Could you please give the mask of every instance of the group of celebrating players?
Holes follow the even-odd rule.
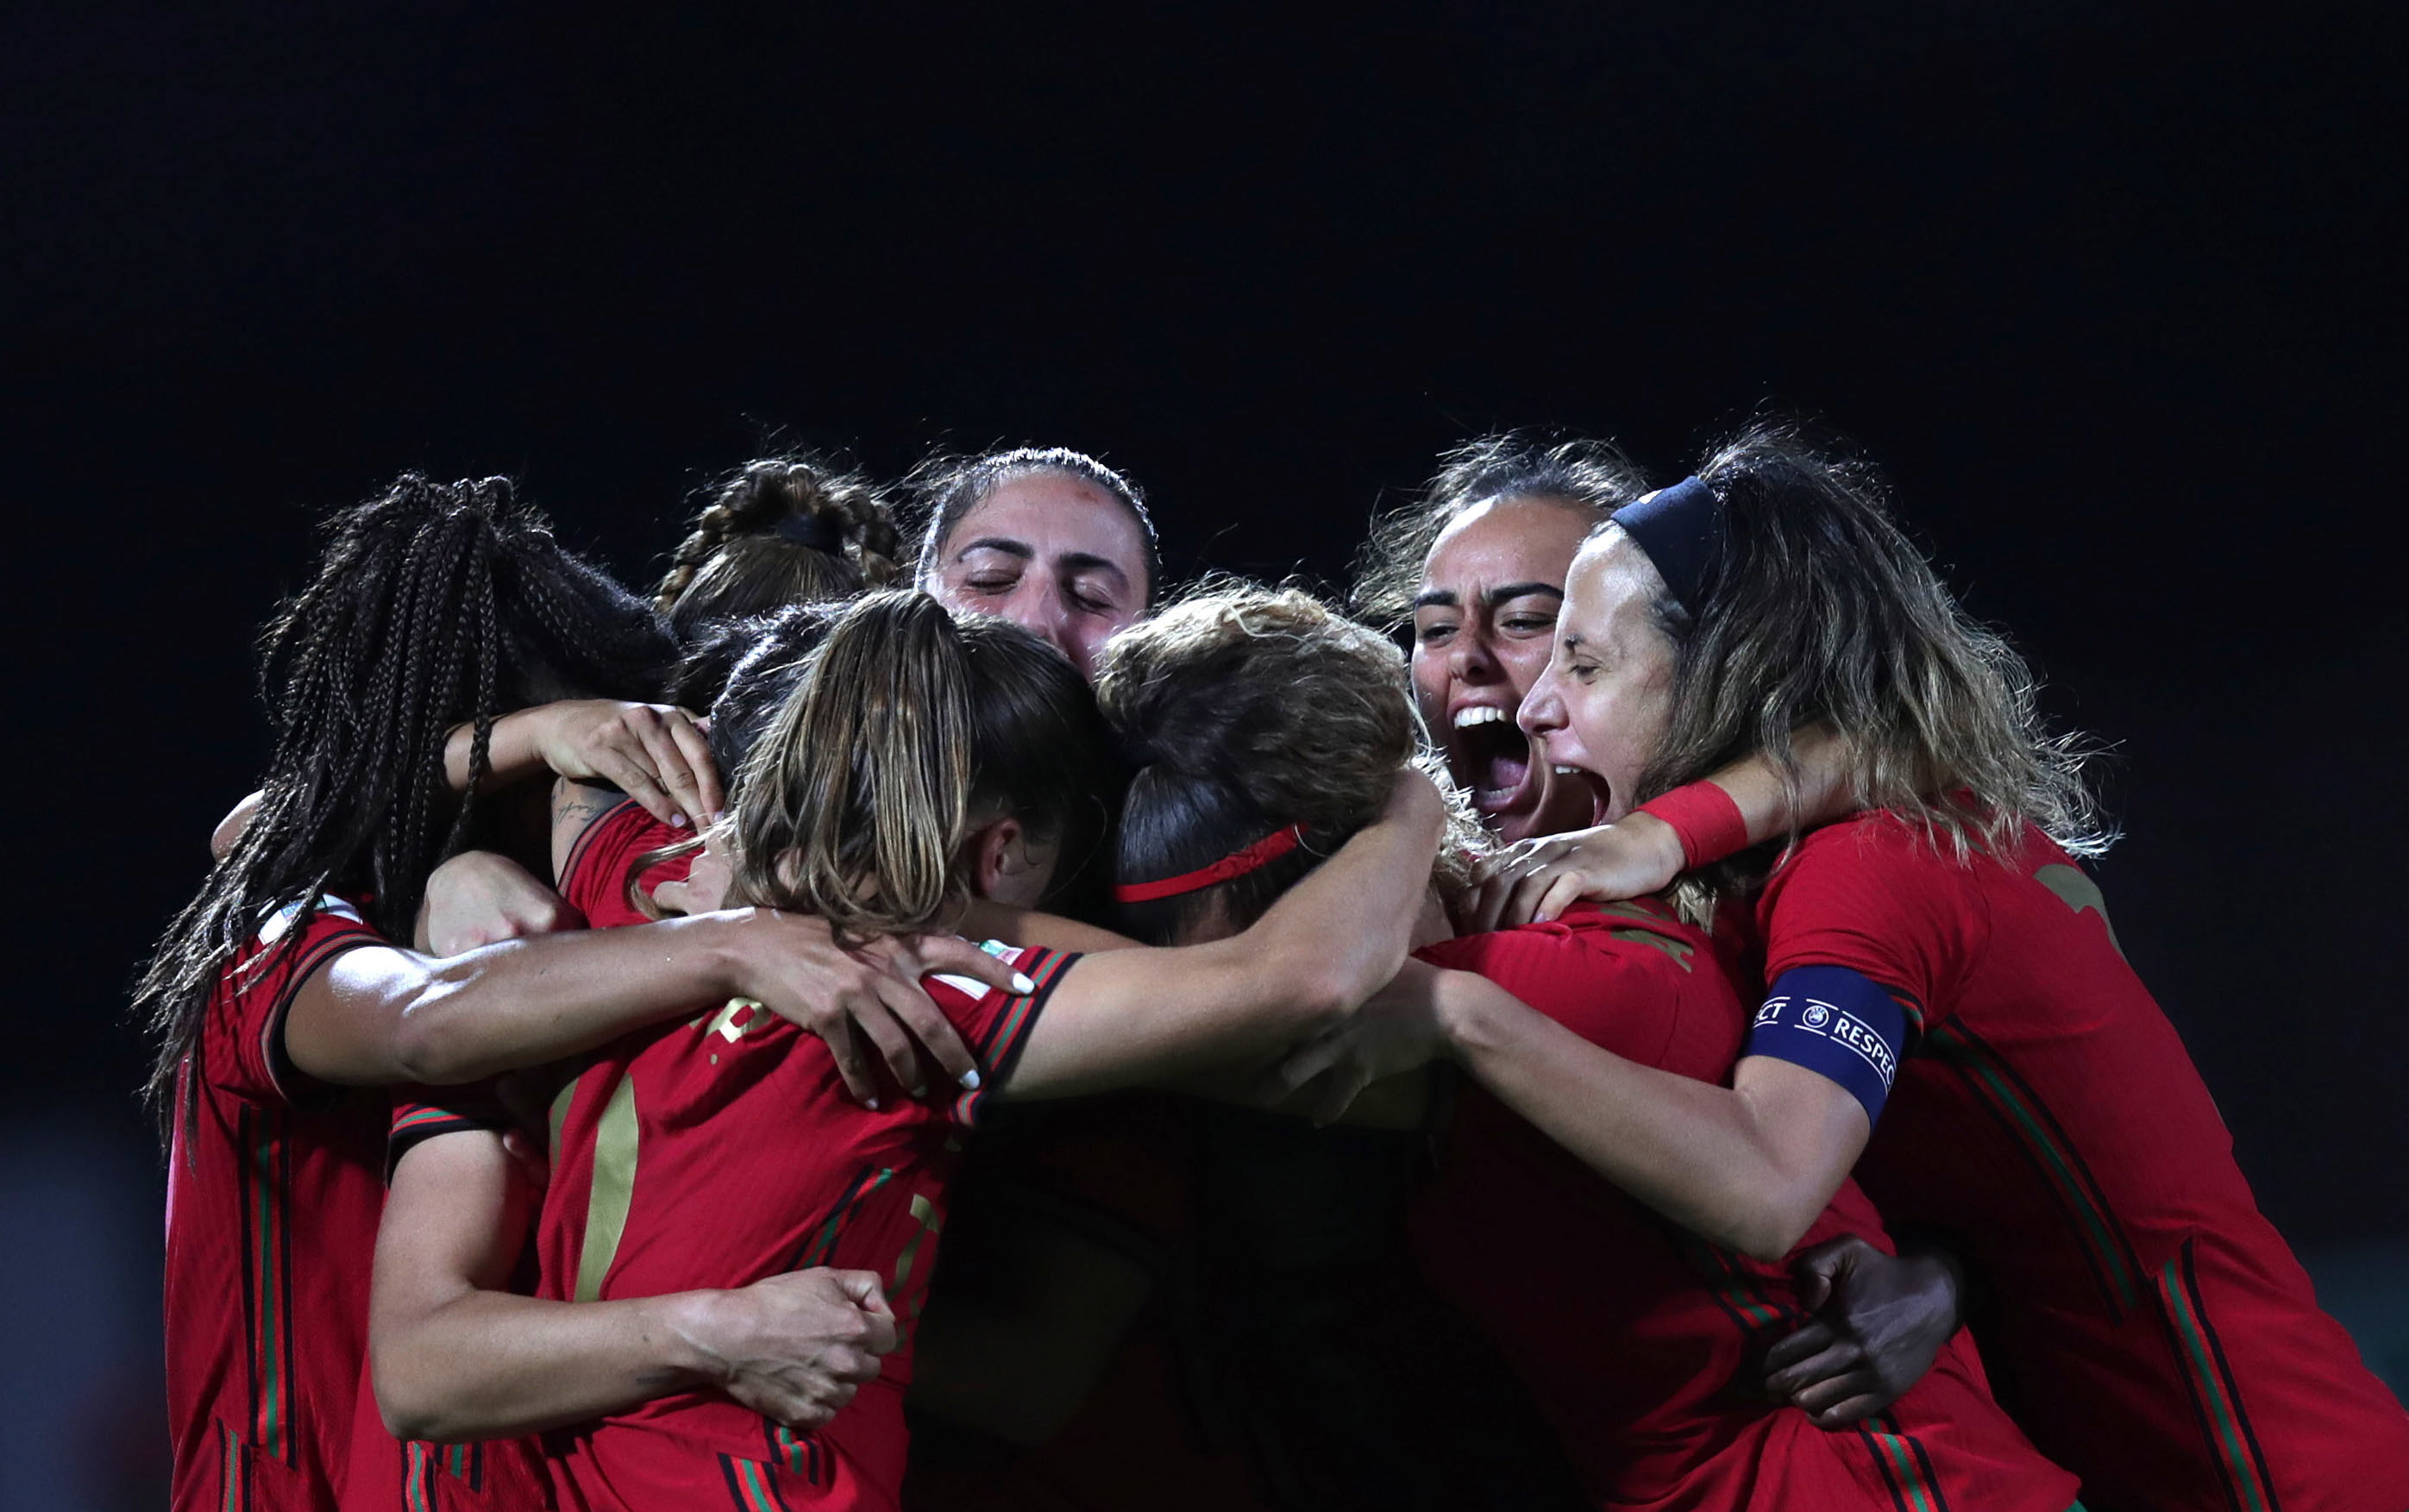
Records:
[[[264,632],[273,756],[138,986],[170,1160],[166,1317],[179,1509],[1522,1507],[2399,1512],[2409,1507],[2409,1415],[2367,1369],[2247,1190],[2208,1089],[2122,952],[2084,860],[2107,844],[2073,742],[2043,729],[2026,665],[1966,613],[1897,525],[1874,470],[1791,425],[1757,424],[1658,490],[1607,444],[1500,435],[1453,450],[1421,497],[1377,520],[1348,603],[1223,578],[1168,594],[1143,495],[1094,457],[1055,448],[934,460],[890,492],[805,457],[755,461],[715,489],[650,602],[565,549],[502,480],[440,484],[413,474],[335,518],[318,571]]]

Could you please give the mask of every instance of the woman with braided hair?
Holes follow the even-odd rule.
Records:
[[[866,479],[800,454],[753,460],[720,482],[674,552],[654,603],[682,641],[689,641],[707,622],[764,614],[790,603],[825,601],[891,584],[901,576],[902,539],[883,493]]]
[[[825,976],[829,932],[815,922],[736,912],[603,935],[509,942],[440,960],[408,950],[430,871],[478,828],[501,768],[535,758],[591,773],[607,721],[512,713],[566,696],[652,693],[675,655],[655,613],[566,549],[501,479],[441,485],[413,474],[335,519],[320,571],[269,625],[262,665],[275,746],[252,816],[160,943],[138,986],[135,1007],[159,1046],[147,1091],[170,1140],[166,1303],[175,1505],[324,1509],[337,1505],[363,1364],[369,1266],[388,1120],[384,1097],[362,1089],[406,1082],[461,1083],[582,1050],[711,991],[742,991],[791,1014]],[[685,766],[708,765],[698,730],[671,729]]]

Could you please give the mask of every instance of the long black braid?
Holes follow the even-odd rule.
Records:
[[[259,809],[233,848],[167,929],[137,986],[135,1014],[157,1043],[145,1096],[166,1126],[179,1066],[195,1048],[210,992],[224,965],[270,912],[297,903],[305,920],[327,891],[361,900],[368,922],[390,940],[411,940],[428,872],[467,840],[498,714],[567,696],[658,698],[676,659],[675,645],[650,607],[557,543],[542,518],[500,478],[440,485],[413,472],[376,497],[335,516],[318,575],[273,616],[262,640],[261,684],[275,739]],[[456,799],[444,776],[448,734],[464,722],[475,727],[469,785]]]

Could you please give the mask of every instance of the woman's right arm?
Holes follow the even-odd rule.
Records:
[[[298,986],[282,1025],[282,1052],[296,1069],[318,1080],[341,1085],[456,1085],[579,1053],[705,1002],[744,996],[796,1022],[816,1022],[829,1006],[916,991],[921,971],[961,974],[1010,991],[1016,972],[966,942],[927,937],[895,957],[902,965],[841,949],[822,920],[747,908],[626,928],[507,941],[440,959],[388,945],[362,945],[336,957]]]
[[[1381,816],[1294,886],[1248,929],[1228,939],[1189,947],[1121,949],[1087,956],[1056,986],[1003,1085],[1008,1095],[1027,1098],[1066,1096],[1138,1085],[1154,1085],[1272,1055],[1344,1017],[1395,972],[1411,942],[1444,825],[1444,806],[1426,776],[1407,769]]]
[[[532,1221],[533,1186],[498,1134],[476,1129],[436,1135],[405,1151],[395,1170],[375,1255],[370,1342],[374,1388],[384,1424],[396,1437],[442,1442],[510,1436],[592,1420],[676,1391],[716,1389],[792,1429],[820,1427],[881,1369],[877,1357],[895,1347],[895,1322],[873,1273],[816,1269],[773,1277],[738,1290],[702,1290],[621,1301],[571,1303],[512,1294],[507,1282]]]
[[[1360,1015],[1282,1062],[1272,1089],[1289,1095],[1304,1089],[1322,1118],[1335,1117],[1362,1087],[1445,1055],[1540,1131],[1629,1194],[1693,1233],[1761,1260],[1777,1262],[1796,1246],[1830,1202],[1870,1137],[1871,1118],[1855,1094],[1816,1071],[1767,1054],[1743,1055],[1726,1087],[1626,1058],[1583,1038],[1481,975],[1410,962]]]

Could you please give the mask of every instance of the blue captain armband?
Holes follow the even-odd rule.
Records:
[[[1877,1120],[1892,1086],[1907,1037],[1906,1013],[1888,992],[1859,972],[1847,967],[1822,965],[1790,969],[1776,981],[1756,1014],[1741,1055],[1772,1057],[1813,1071],[1839,1084],[1861,1103],[1871,1124]]]

